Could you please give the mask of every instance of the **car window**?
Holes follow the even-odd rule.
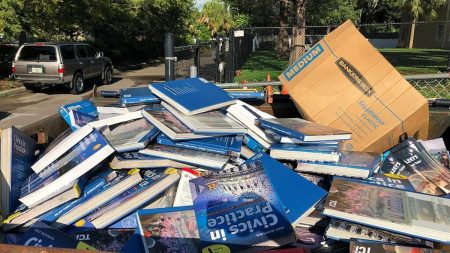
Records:
[[[21,49],[20,54],[18,58],[18,60],[27,61],[34,61],[51,62],[56,61],[56,51],[54,46],[35,46],[29,45],[31,46],[25,46]]]
[[[71,60],[75,59],[75,49],[73,45],[63,45],[59,47],[62,55],[63,60]]]
[[[90,58],[94,58],[96,56],[96,52],[94,48],[90,46],[86,45],[84,46],[87,52],[87,56]]]
[[[84,46],[80,45],[77,45],[76,47],[77,51],[77,54],[78,58],[87,58],[87,54]]]

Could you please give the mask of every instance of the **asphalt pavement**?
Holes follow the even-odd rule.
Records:
[[[22,128],[28,125],[35,123],[56,113],[58,108],[62,105],[75,102],[92,96],[92,92],[93,86],[99,81],[88,80],[86,90],[83,94],[77,95],[72,95],[68,90],[63,87],[54,87],[42,90],[41,92],[35,93],[27,91],[5,96],[0,96],[0,130],[14,126],[18,128]],[[99,86],[97,90],[116,90],[128,87],[145,86],[152,82],[164,80],[164,64],[156,63],[142,66],[122,72],[115,72],[112,84]]]

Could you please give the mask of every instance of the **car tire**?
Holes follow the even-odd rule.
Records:
[[[104,73],[103,84],[106,85],[111,84],[113,76],[113,71],[111,67],[112,66],[107,66],[104,71]]]
[[[70,87],[70,92],[75,95],[81,94],[84,90],[85,86],[85,82],[83,76],[80,72],[78,72],[74,74]]]
[[[23,84],[26,90],[33,92],[37,92],[41,91],[41,87],[39,85],[35,84]]]

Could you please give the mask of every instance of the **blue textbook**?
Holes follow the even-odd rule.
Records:
[[[200,238],[200,244],[202,252],[213,252],[221,247],[224,252],[234,252],[244,250],[248,250],[253,247],[256,251],[291,243],[295,241],[295,234],[291,225],[285,214],[283,204],[277,195],[269,177],[265,172],[265,168],[260,161],[254,161],[235,168],[225,170],[202,177],[190,180],[191,190]]]
[[[166,102],[180,111],[187,115],[192,115],[228,106],[235,103],[235,98],[219,87],[209,82],[202,78],[187,78],[189,79],[178,80],[159,83],[152,83],[149,87],[152,92]]]
[[[177,170],[172,168],[165,169],[155,169],[145,170],[142,182],[132,187],[106,203],[102,205],[85,217],[79,220],[73,224],[75,227],[103,229],[113,224],[117,221],[133,212],[137,209],[156,197],[162,192],[179,180],[180,176]]]
[[[70,118],[69,112],[72,110],[76,110],[86,114],[88,114],[95,117],[98,117],[98,114],[96,106],[90,101],[88,100],[83,100],[81,101],[61,106],[58,110],[59,113],[68,125],[71,126],[73,125]]]
[[[305,142],[330,141],[348,140],[351,139],[351,133],[349,132],[337,129],[298,118],[268,118],[266,119],[260,118],[255,120],[255,124],[260,127],[270,130],[282,136],[286,136],[292,138]]]
[[[36,141],[23,133],[15,127],[12,127],[4,130],[0,130],[0,157],[1,165],[0,163],[1,171],[1,211],[4,216],[6,216],[15,210],[19,204],[18,199],[21,192],[21,187],[25,179],[33,173],[31,166],[35,159],[35,151]]]
[[[137,87],[133,88],[126,88],[121,90],[120,93],[120,103],[123,107],[128,106],[138,105],[145,104],[159,103],[160,99],[153,94],[149,89],[148,87]]]
[[[303,144],[273,144],[270,148],[270,156],[276,159],[294,160],[311,161],[336,162],[338,162],[340,158],[340,153],[338,148],[334,145],[310,144],[307,143]]]
[[[242,144],[243,137],[239,135],[235,136],[225,136],[215,137],[203,139],[182,141],[174,141],[169,138],[163,134],[160,134],[157,138],[157,143],[164,145],[190,149],[195,150],[233,156],[239,156]]]
[[[37,221],[31,226],[23,236],[21,236],[18,245],[41,247],[63,248],[67,248],[83,250],[96,250],[95,248],[83,242],[79,242],[74,238],[60,231],[49,226],[44,223]]]
[[[24,204],[30,207],[34,206],[58,194],[64,185],[75,180],[88,172],[102,162],[107,157],[114,152],[114,149],[110,146],[106,140],[95,128],[90,134],[83,138],[80,142],[73,146],[61,156],[37,174],[33,174],[25,180],[21,189],[21,195],[19,200]]]
[[[97,117],[86,113],[84,113],[81,111],[76,110],[72,110],[69,112],[70,122],[70,126],[72,131],[75,131],[88,123],[92,121],[94,121],[98,119]]]

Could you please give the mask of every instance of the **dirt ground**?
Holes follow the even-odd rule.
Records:
[[[0,80],[0,91],[6,90],[14,88],[22,87],[22,85],[21,83],[17,81],[7,80]]]

